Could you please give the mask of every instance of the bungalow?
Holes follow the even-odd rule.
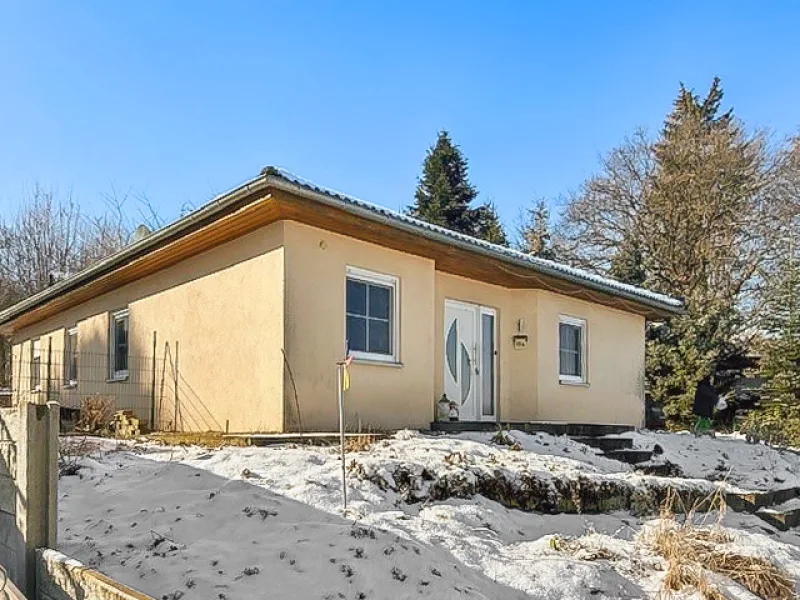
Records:
[[[348,425],[385,429],[429,427],[442,396],[454,403],[461,421],[557,421],[641,425],[644,418],[644,336],[646,319],[663,319],[683,310],[678,300],[472,238],[318,186],[270,166],[259,175],[171,225],[150,234],[100,262],[0,312],[0,332],[12,336],[13,401],[53,399],[75,409],[87,398],[103,396],[120,408],[130,408],[155,427],[189,430],[218,429],[247,432],[332,431],[338,425],[336,363],[343,358],[346,339],[353,357],[345,408]]]

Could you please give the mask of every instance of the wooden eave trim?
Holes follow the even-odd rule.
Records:
[[[277,210],[269,195],[261,194],[261,197],[210,222],[113,270],[22,314],[2,326],[0,333],[10,333],[44,320],[66,310],[179,263],[278,220]]]
[[[230,212],[215,218],[165,244],[142,255],[85,284],[48,301],[20,315],[0,327],[0,333],[10,333],[46,319],[56,314],[164,269],[279,220],[291,220],[406,253],[432,259],[438,271],[513,289],[541,289],[581,299],[656,320],[669,316],[667,312],[614,295],[592,290],[568,281],[511,265],[500,260],[470,251],[397,228],[388,223],[366,219],[336,208],[281,190],[269,189],[260,192],[231,208]]]

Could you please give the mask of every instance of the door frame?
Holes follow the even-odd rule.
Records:
[[[473,323],[476,346],[475,352],[478,356],[478,362],[473,355],[473,362],[478,365],[479,373],[475,382],[475,389],[476,417],[469,420],[492,422],[497,422],[499,418],[499,389],[498,332],[499,326],[497,309],[485,305],[456,299],[445,298],[443,308],[443,376],[447,378],[447,365],[444,353],[444,345],[447,333],[447,307],[450,306],[471,311],[474,315]],[[493,407],[494,415],[483,415],[483,392],[482,379],[484,372],[482,357],[483,341],[482,315],[490,315],[494,317],[493,338],[494,352],[492,356],[492,372],[493,376],[492,389],[494,397]]]

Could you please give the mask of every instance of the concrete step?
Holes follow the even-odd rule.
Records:
[[[782,531],[786,531],[792,528],[800,526],[800,500],[795,499],[781,505],[771,508],[761,508],[756,513],[760,518],[774,527]]]
[[[777,490],[743,493],[730,493],[726,494],[726,503],[734,510],[738,512],[743,512],[754,513],[761,509],[776,507],[794,499],[800,497],[800,488],[792,487]]]
[[[603,455],[608,458],[632,464],[636,464],[646,462],[652,458],[653,454],[653,450],[633,449],[618,449],[604,452]]]
[[[521,431],[529,433],[542,432],[557,436],[564,435],[572,437],[596,437],[620,434],[633,431],[634,427],[627,425],[571,423],[566,422],[512,421],[491,422],[481,421],[435,421],[430,424],[430,431],[449,432],[480,431],[495,431],[500,428]]]
[[[633,446],[633,439],[624,437],[610,436],[595,437],[591,436],[576,436],[571,438],[577,442],[585,444],[601,450],[605,452],[624,449],[631,449]]]

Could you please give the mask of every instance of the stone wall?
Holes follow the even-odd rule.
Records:
[[[99,572],[86,567],[80,563],[54,550],[45,549],[37,552],[36,576],[37,580],[37,600],[154,600],[153,598],[108,578]]]

